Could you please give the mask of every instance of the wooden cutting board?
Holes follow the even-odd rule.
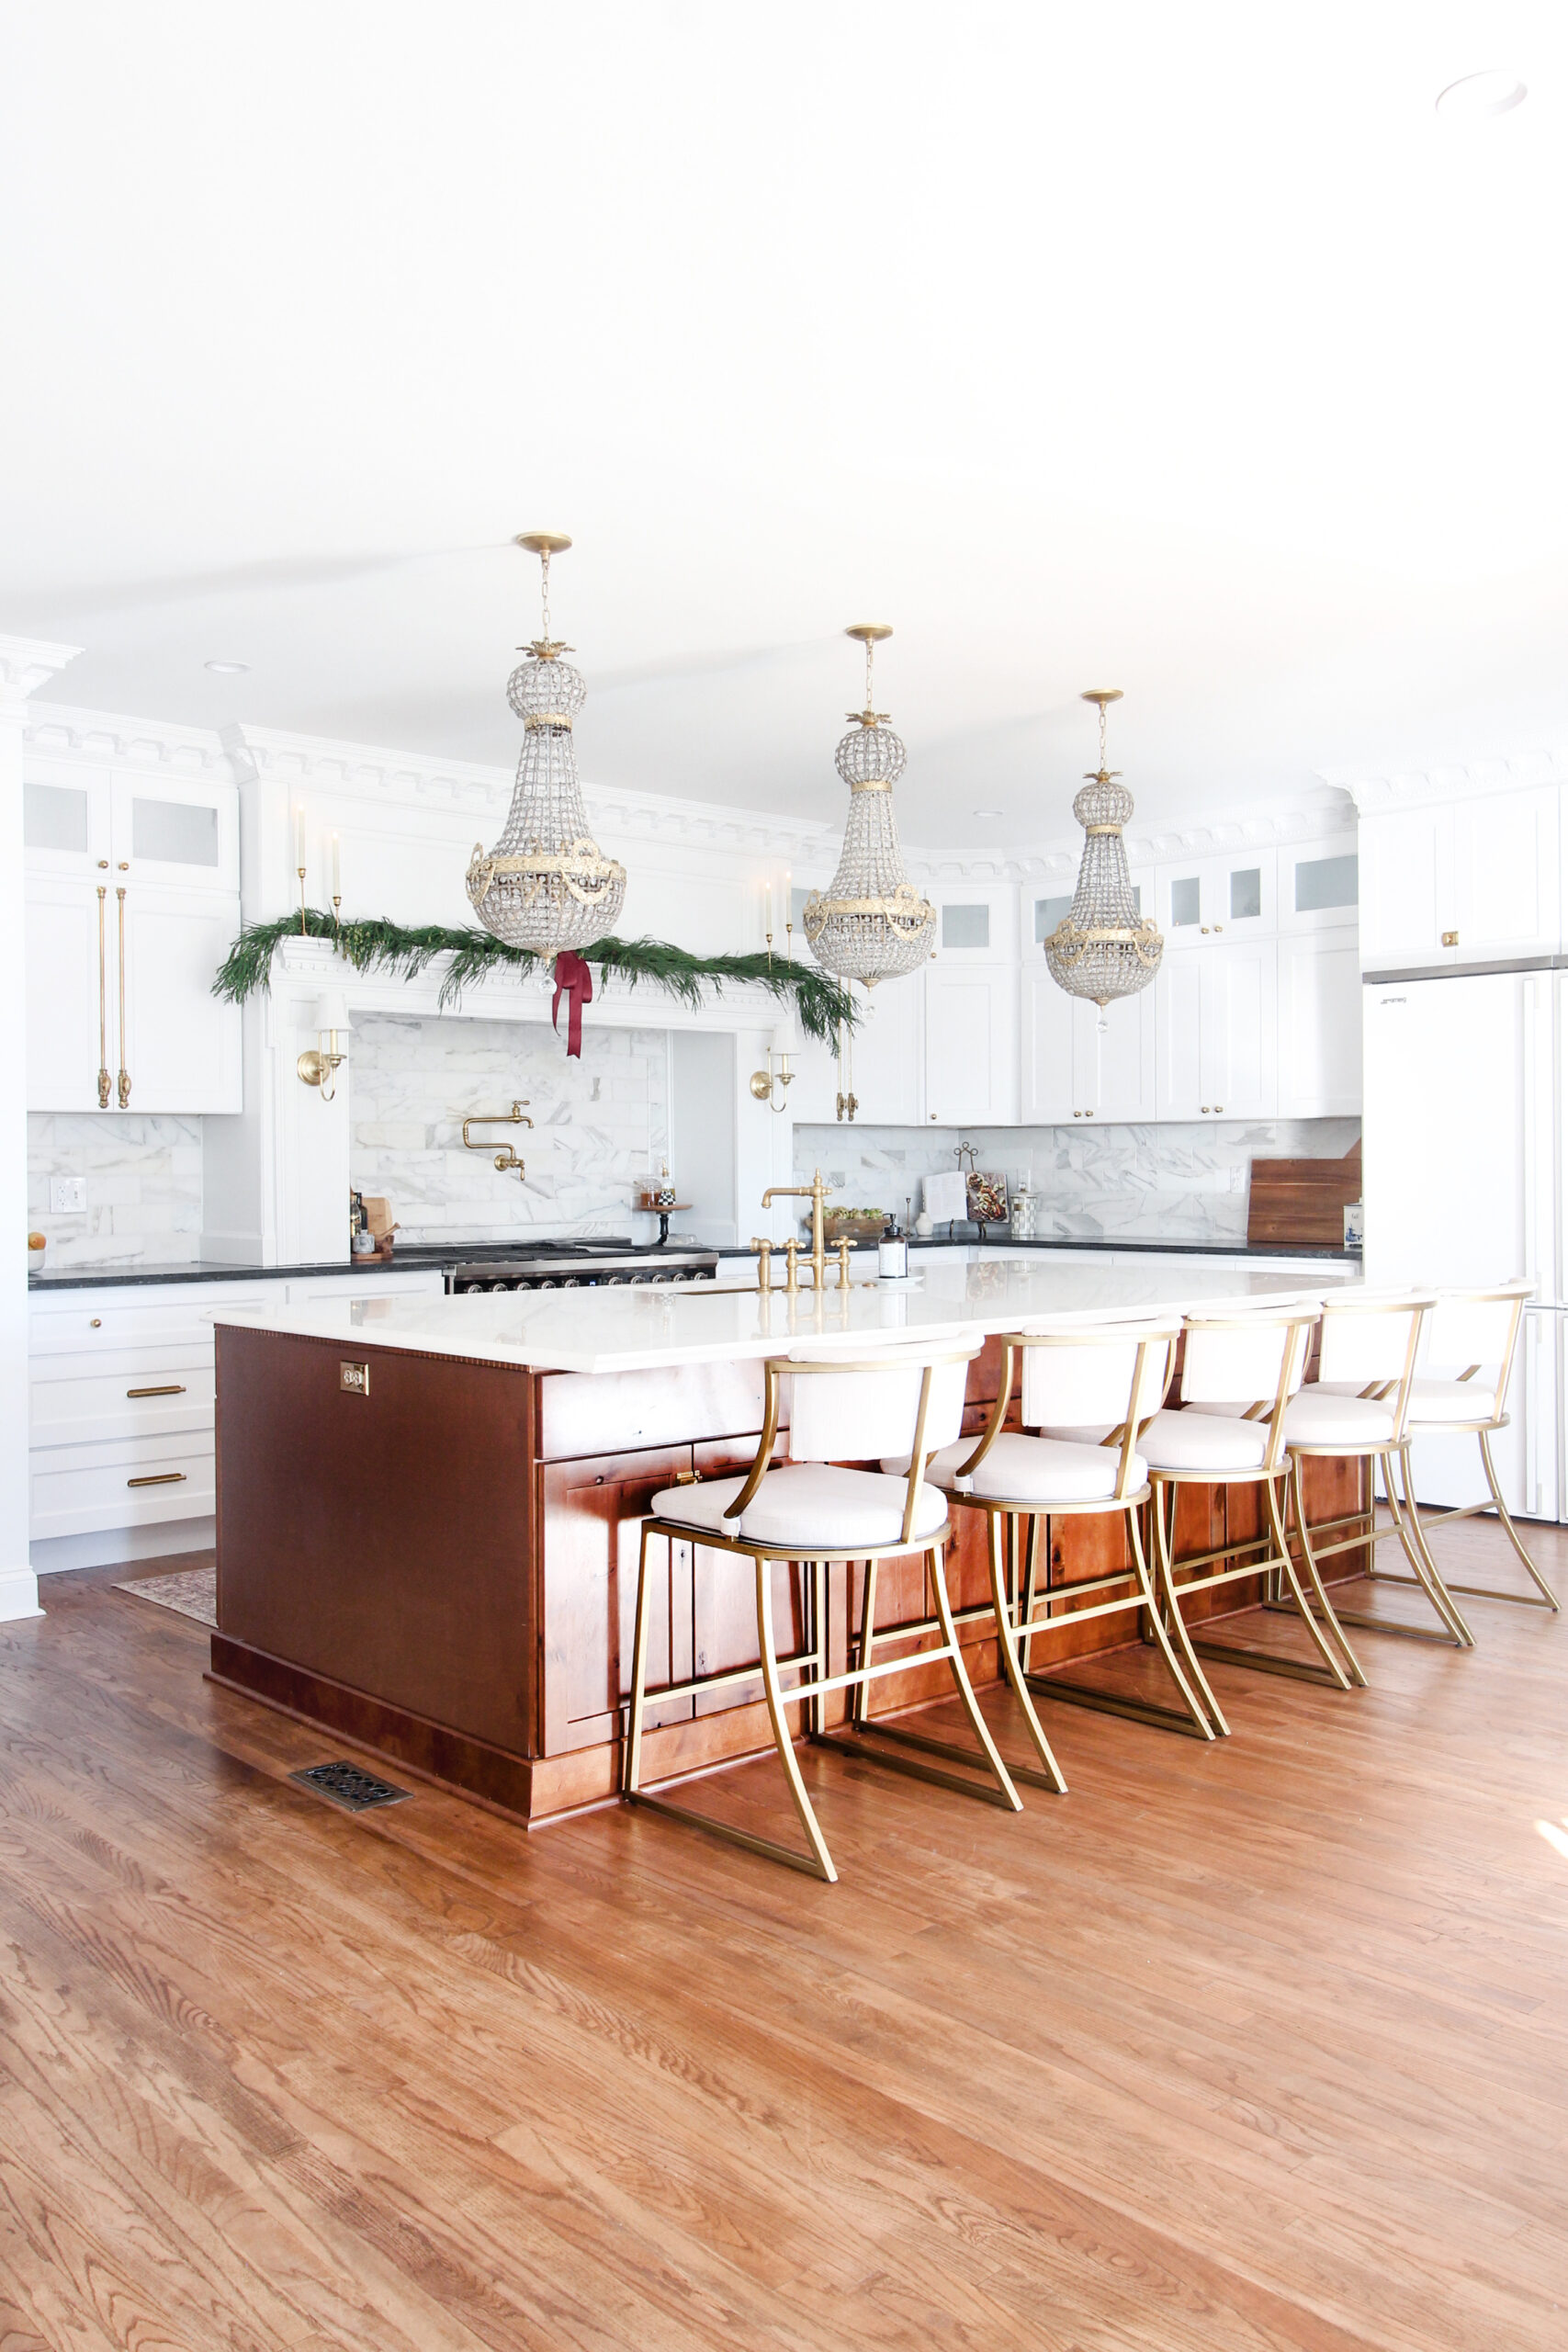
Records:
[[[1361,1150],[1359,1140],[1343,1159],[1254,1159],[1251,1164],[1247,1232],[1248,1244],[1292,1244],[1342,1248],[1343,1244],[1343,1209],[1362,1197]]]

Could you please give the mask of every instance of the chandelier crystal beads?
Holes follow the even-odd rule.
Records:
[[[477,843],[465,880],[468,897],[481,923],[500,939],[546,956],[582,948],[611,932],[622,910],[626,882],[626,867],[602,854],[592,836],[576,768],[572,727],[588,692],[581,673],[559,657],[573,649],[550,637],[549,568],[551,556],[570,547],[570,539],[557,533],[521,534],[515,543],[538,555],[541,561],[542,631],[508,681],[508,700],[525,729],[507,823],[492,852]]]
[[[1069,912],[1043,945],[1051,978],[1068,994],[1091,1000],[1103,1008],[1110,1001],[1136,993],[1152,982],[1160,962],[1164,944],[1153,920],[1139,917],[1129,876],[1122,831],[1134,813],[1133,797],[1106,766],[1107,707],[1121,696],[1121,690],[1090,690],[1081,697],[1100,706],[1100,766],[1075,797],[1072,812],[1085,830],[1086,841],[1076,890]]]
[[[873,665],[874,645],[893,634],[886,625],[860,624],[844,632],[865,645],[866,707],[850,715],[856,726],[838,745],[834,762],[852,796],[840,860],[827,891],[809,896],[802,915],[807,941],[819,965],[837,976],[873,988],[878,980],[912,972],[930,954],[935,928],[935,909],[909,884],[898,843],[891,790],[906,765],[906,746],[874,707]]]

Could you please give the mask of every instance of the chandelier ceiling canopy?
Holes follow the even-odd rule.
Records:
[[[1139,916],[1129,875],[1122,832],[1134,811],[1133,797],[1106,766],[1107,706],[1122,697],[1119,690],[1089,690],[1081,698],[1100,706],[1100,765],[1075,797],[1072,810],[1087,833],[1077,887],[1069,912],[1043,945],[1051,977],[1066,993],[1091,1000],[1103,1008],[1111,1000],[1134,994],[1152,982],[1161,959],[1163,941],[1153,920]]]
[[[809,896],[802,915],[807,941],[818,963],[831,973],[871,989],[879,979],[913,972],[931,951],[936,910],[908,882],[898,842],[891,791],[907,763],[906,746],[874,707],[873,663],[875,644],[893,634],[886,625],[857,624],[844,633],[864,644],[866,707],[849,716],[856,724],[837,746],[835,763],[852,796],[840,863],[827,891]]]
[[[581,949],[611,933],[621,911],[626,885],[626,867],[602,854],[591,833],[576,767],[572,727],[588,692],[581,672],[559,658],[572,648],[550,637],[549,570],[551,556],[570,548],[570,538],[551,532],[520,534],[516,543],[541,559],[541,632],[508,681],[508,700],[525,726],[512,803],[504,829],[491,853],[477,843],[466,877],[467,892],[481,924],[502,941],[547,956]]]

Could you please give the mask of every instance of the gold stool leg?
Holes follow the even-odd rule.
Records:
[[[623,1770],[623,1790],[626,1795],[635,1795],[639,1788],[645,1699],[649,1621],[649,1600],[647,1560],[649,1527],[646,1521],[641,1531],[628,1733]]]
[[[1043,1769],[1040,1771],[1014,1766],[1015,1776],[1065,1795],[1068,1786],[1038,1720],[1017,1652],[1017,1634],[1003,1582],[1004,1560],[1000,1512],[987,1510],[987,1554],[1000,1656],[1005,1674],[1022,1710],[1029,1736]],[[1017,1564],[1016,1515],[1009,1512],[1010,1557]]]
[[[1147,1599],[1145,1615],[1181,1695],[1204,1739],[1228,1735],[1230,1727],[1206,1678],[1185,1623],[1175,1582],[1163,1509],[1163,1495],[1168,1482],[1155,1482],[1153,1488],[1154,1514],[1160,1598],[1153,1590],[1141,1538],[1132,1514],[1128,1521],[1140,1585]],[[1168,1611],[1187,1671],[1174,1650],[1163,1618]],[[1178,1490],[1170,1485],[1171,1518],[1173,1528]]]
[[[1483,1462],[1488,1484],[1499,1518],[1520,1561],[1537,1588],[1542,1600],[1539,1604],[1532,1596],[1498,1592],[1489,1596],[1528,1606],[1546,1605],[1554,1613],[1560,1613],[1561,1603],[1554,1590],[1544,1578],[1523,1544],[1501,1491],[1491,1453],[1489,1432],[1483,1429],[1478,1434]]]
[[[771,1562],[759,1557],[755,1563],[759,1643],[765,1695],[775,1744],[798,1818],[811,1848],[817,1874],[829,1883],[837,1883],[837,1873],[806,1789],[784,1713],[776,1657],[773,1610]],[[803,1858],[796,1858],[800,1867],[811,1868]]]
[[[874,1558],[866,1560],[861,1640],[857,1647],[857,1665],[863,1671],[871,1665],[874,1635],[878,1562]],[[853,1686],[851,1716],[852,1727],[858,1731],[865,1728],[868,1721],[869,1682],[863,1680]]]
[[[961,1701],[1002,1798],[1012,1811],[1022,1811],[1021,1803],[979,1707],[965,1668],[948,1596],[942,1551],[933,1547],[924,1554],[951,1669]]]
[[[1302,1456],[1292,1455],[1291,1491],[1303,1565],[1325,1623],[1329,1626],[1346,1662],[1343,1668],[1325,1640],[1316,1615],[1306,1599],[1287,1546],[1282,1548],[1287,1577],[1300,1611],[1331,1674],[1341,1688],[1366,1687],[1368,1681],[1325,1589],[1311,1544],[1306,1513]]]
[[[1404,1529],[1401,1531],[1406,1553],[1427,1596],[1461,1646],[1474,1647],[1474,1636],[1456,1601],[1452,1599],[1432,1555],[1415,1498],[1413,1465],[1408,1443],[1399,1450],[1401,1498],[1408,1531],[1408,1540],[1404,1540]],[[1383,1456],[1385,1481],[1393,1491],[1388,1467],[1389,1456]],[[1412,1544],[1420,1556],[1418,1560],[1412,1555]]]

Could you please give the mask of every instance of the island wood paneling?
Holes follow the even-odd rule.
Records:
[[[342,1342],[223,1328],[220,1331],[220,1630],[211,1642],[217,1679],[376,1748],[394,1763],[532,1821],[611,1798],[617,1789],[630,1663],[640,1521],[656,1492],[686,1476],[729,1476],[750,1464],[755,1441],[739,1436],[540,1459],[538,1435],[669,1429],[673,1408],[618,1382],[599,1421],[583,1379],[367,1346],[355,1351],[371,1367],[368,1396],[341,1389]],[[650,1676],[655,1682],[748,1664],[757,1656],[751,1563],[677,1539],[656,1544]],[[772,1736],[756,1685],[656,1706],[646,1746],[649,1781],[730,1760],[766,1747]],[[1121,1519],[1055,1515],[1042,1536],[1054,1583],[1113,1570],[1128,1558]],[[1198,1552],[1258,1526],[1256,1497],[1204,1487],[1181,1493],[1178,1548]],[[1033,1645],[1036,1668],[1138,1644],[1138,1616],[1131,1611],[1065,1624]],[[988,1607],[985,1515],[956,1509],[946,1574],[954,1608]],[[878,1633],[925,1615],[929,1606],[919,1559],[884,1565],[877,1586]],[[874,1711],[889,1713],[949,1697],[949,1668],[918,1662],[875,1686]],[[863,1573],[838,1565],[829,1577],[829,1657],[841,1669],[861,1613]],[[1357,1507],[1358,1465],[1313,1464],[1308,1469],[1314,1518]],[[997,1396],[1002,1350],[990,1339],[971,1370],[965,1429],[980,1430]],[[989,1613],[964,1629],[965,1661],[977,1686],[995,1680],[999,1662]],[[801,1633],[799,1577],[782,1563],[773,1572],[782,1642]],[[737,1385],[721,1366],[701,1385],[700,1411],[730,1417]],[[1195,1612],[1245,1606],[1258,1596],[1251,1578],[1193,1608]],[[569,1410],[551,1413],[549,1391],[570,1381]],[[848,1712],[842,1694],[829,1701],[830,1724]],[[654,1393],[666,1374],[640,1376]]]

